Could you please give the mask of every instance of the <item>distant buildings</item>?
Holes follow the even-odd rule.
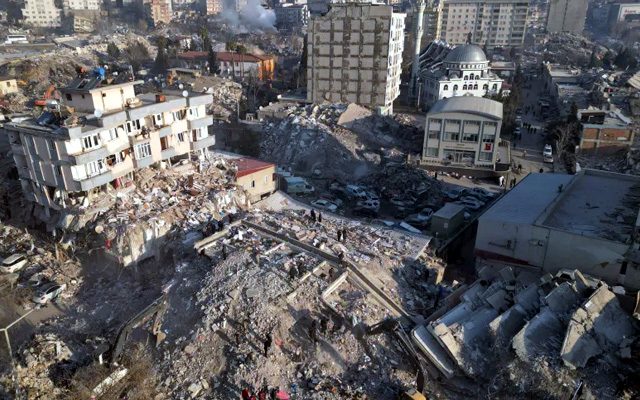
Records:
[[[498,157],[498,146],[503,115],[503,107],[501,103],[485,98],[465,96],[444,99],[440,100],[433,105],[427,115],[423,145],[422,159],[424,163],[436,166],[445,166],[469,168],[484,168],[493,169]]]
[[[499,47],[521,47],[525,37],[529,4],[529,0],[441,0],[439,6],[437,31],[440,39],[454,45],[464,44],[469,42],[490,48]]]
[[[568,32],[580,35],[584,29],[589,1],[587,0],[550,0],[549,5],[546,28],[548,32]]]
[[[502,79],[498,77],[490,70],[489,63],[483,50],[477,45],[466,44],[459,46],[448,52],[443,61],[434,68],[423,73],[423,105],[429,106],[440,99],[461,96],[472,96],[481,97],[493,93],[499,93],[502,86]]]
[[[61,9],[57,8],[55,0],[24,0],[24,7],[22,10],[23,20],[24,24],[35,27],[50,28],[61,27]]]
[[[222,12],[223,10],[224,5],[223,0],[205,0],[206,14],[207,15],[216,15]]]
[[[262,81],[270,80],[274,80],[275,64],[275,59],[273,56],[248,54],[229,52],[216,52],[216,58],[221,76],[231,77],[242,80],[247,79],[252,76]]]
[[[636,27],[640,26],[640,3],[636,2],[623,2],[619,3],[610,4],[608,16],[608,27],[610,32],[614,31],[620,24],[627,27]]]
[[[100,9],[101,1],[97,0],[63,0],[63,9],[67,12],[77,10],[84,10],[99,11]]]
[[[5,124],[4,129],[9,138],[15,163],[25,198],[34,204],[37,214],[46,219],[57,211],[76,206],[86,208],[102,199],[106,191],[129,186],[136,170],[164,161],[170,164],[193,152],[200,153],[214,144],[215,136],[209,136],[208,128],[214,121],[205,108],[211,103],[211,96],[194,94],[184,97],[179,93],[135,96],[134,86],[142,81],[105,85],[99,75],[77,77],[67,88],[61,90],[64,104],[60,109],[47,111],[36,120]],[[66,105],[74,110],[70,115]]]
[[[627,257],[637,253],[639,201],[636,192],[640,182],[640,177],[590,170],[586,170],[578,174],[570,175],[555,173],[529,174],[479,218],[475,247],[475,252],[478,260],[509,265],[534,272],[555,273],[562,269],[576,269],[583,273],[598,277],[613,285],[619,284],[635,290],[640,289],[640,267],[637,255],[631,259]]]
[[[383,114],[393,113],[392,103],[399,96],[402,56],[404,41],[404,14],[394,13],[392,6],[361,3],[349,3],[347,4],[334,4],[326,15],[312,17],[308,28],[307,43],[307,100],[316,103],[329,102],[356,103],[374,109]]]
[[[307,28],[310,16],[308,6],[305,4],[297,4],[286,3],[282,4],[278,4],[274,9],[276,20],[276,25],[279,30],[294,31],[299,31],[304,30]]]
[[[634,131],[631,120],[623,115],[619,110],[603,110],[590,108],[578,111],[578,117],[582,127],[579,146],[580,152],[604,154],[620,151],[619,150],[631,147],[634,141]]]
[[[172,5],[171,0],[143,0],[148,17],[152,22],[154,26],[158,26],[160,24],[167,24],[171,22],[173,14]]]

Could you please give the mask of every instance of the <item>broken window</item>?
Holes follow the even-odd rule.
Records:
[[[106,171],[106,165],[105,160],[101,159],[99,160],[93,161],[86,164],[86,172],[88,177],[90,177],[98,175]]]
[[[136,145],[134,149],[135,157],[138,160],[146,158],[151,156],[151,151],[150,142],[145,142],[147,143],[143,143]]]

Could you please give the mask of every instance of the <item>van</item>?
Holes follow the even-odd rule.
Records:
[[[315,188],[307,182],[304,178],[298,177],[284,177],[285,191],[290,194],[307,194],[315,192]]]

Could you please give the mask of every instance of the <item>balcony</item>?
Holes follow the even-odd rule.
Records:
[[[215,136],[213,135],[207,137],[196,140],[192,142],[191,143],[191,151],[195,151],[207,148],[211,146],[215,145]]]
[[[207,115],[203,117],[201,117],[196,119],[188,120],[188,129],[191,130],[209,126],[213,124],[213,116],[211,115]]]

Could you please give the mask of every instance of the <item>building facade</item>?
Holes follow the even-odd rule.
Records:
[[[24,7],[22,10],[23,20],[24,24],[35,27],[50,28],[61,27],[61,9],[57,8],[54,0],[24,0]]]
[[[589,0],[550,0],[549,4],[546,29],[549,33],[560,32],[568,32],[580,35],[584,29]]]
[[[236,179],[236,184],[245,189],[249,197],[250,201],[255,202],[260,200],[268,196],[276,191],[276,168],[275,164],[249,158],[242,158],[231,161],[236,165],[237,169],[235,177]]]
[[[277,5],[274,9],[276,20],[276,25],[279,30],[296,31],[304,30],[308,26],[309,18],[309,10],[307,4],[295,4],[286,3]]]
[[[496,94],[500,92],[503,81],[491,71],[489,63],[483,50],[478,45],[465,44],[456,47],[448,53],[438,68],[425,70],[422,75],[423,87],[423,104],[426,108],[439,100],[459,96],[471,96],[482,97],[488,94]]]
[[[63,0],[63,8],[66,12],[74,10],[84,10],[99,11],[101,2],[98,0]]]
[[[439,5],[438,20],[439,39],[444,40],[450,44],[457,45],[472,42],[488,48],[501,47],[519,47],[523,45],[526,31],[529,4],[529,0],[442,0]]]
[[[469,96],[446,98],[435,103],[427,115],[423,145],[422,160],[425,164],[469,168],[485,168],[492,169],[497,161],[498,147],[503,114],[503,104],[489,99]]]
[[[578,117],[582,126],[581,131],[579,148],[581,152],[602,154],[613,153],[626,148],[627,150],[633,144],[635,135],[631,120],[623,115],[619,110],[582,109],[578,111]]]
[[[172,5],[171,0],[142,0],[145,4],[145,8],[148,17],[152,22],[154,26],[158,26],[160,24],[167,24],[171,22],[173,14]]]
[[[142,81],[105,85],[96,82],[95,78],[81,77],[62,90],[64,107],[46,112],[36,120],[5,124],[4,128],[9,140],[25,198],[37,206],[43,215],[49,217],[57,211],[80,205],[86,208],[103,197],[106,190],[120,188],[129,184],[137,170],[163,161],[170,164],[195,152],[202,154],[216,139],[207,129],[213,124],[213,118],[205,112],[212,96],[193,94],[186,97],[179,94],[135,95],[134,86]],[[68,116],[67,106],[75,110]]]
[[[330,102],[355,103],[372,108],[383,114],[393,113],[392,103],[399,96],[402,56],[404,41],[404,26],[405,14],[394,13],[392,6],[360,3],[347,4],[334,4],[326,15],[312,18],[308,28],[307,43],[307,100],[315,103]]]
[[[216,52],[216,60],[218,64],[221,76],[231,77],[242,80],[254,77],[261,81],[274,80],[275,64],[275,59],[273,56],[249,54],[230,52]]]
[[[7,77],[1,77],[0,75],[0,96],[4,96],[8,94],[17,93],[19,90],[17,84],[17,82],[15,78]]]
[[[610,5],[608,16],[608,25],[609,31],[614,31],[621,23],[627,27],[635,27],[640,26],[640,3],[636,2],[634,3],[628,2],[626,3],[615,3]]]

